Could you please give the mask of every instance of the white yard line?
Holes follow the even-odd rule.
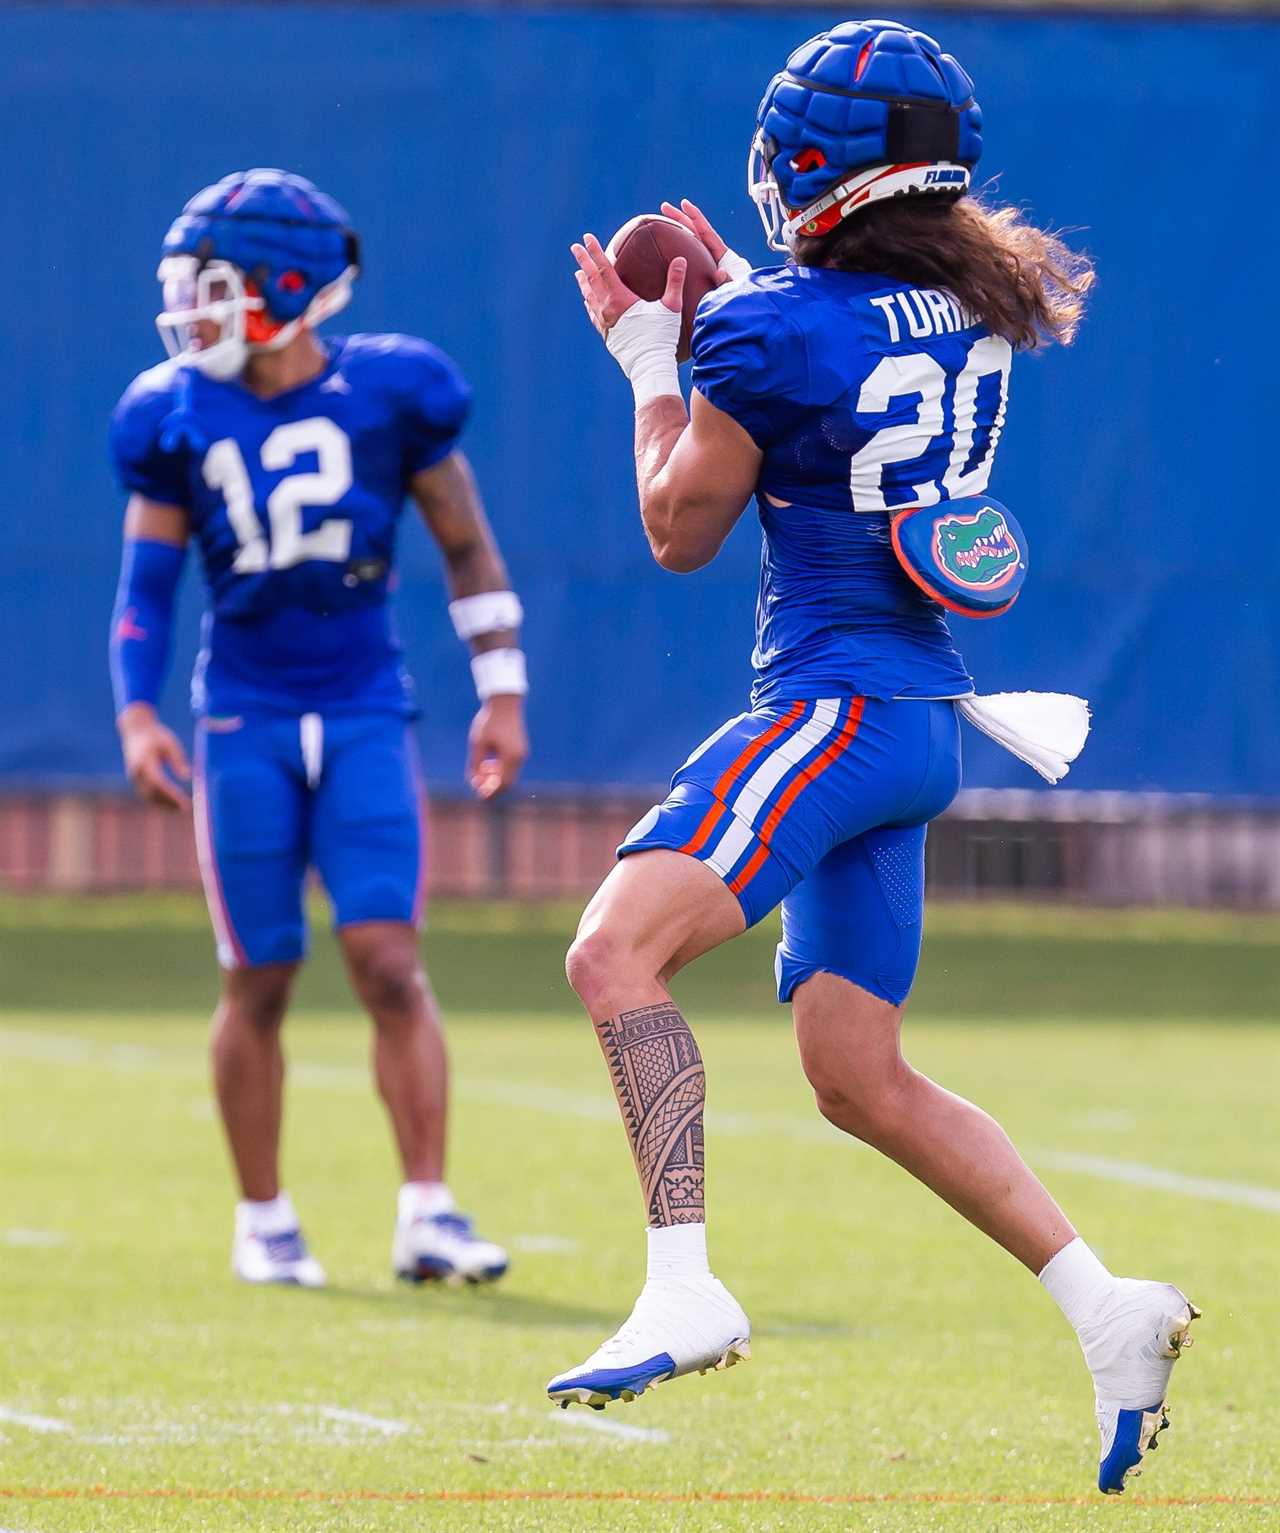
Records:
[[[360,1411],[336,1406],[321,1406],[318,1413],[326,1419],[334,1421],[363,1427],[386,1436],[400,1436],[410,1431],[410,1425],[400,1421],[377,1417]]]
[[[1164,1167],[1046,1147],[1030,1152],[1031,1159],[1048,1169],[1071,1172],[1123,1184],[1143,1186],[1207,1202],[1219,1202],[1280,1215],[1280,1189],[1226,1180],[1185,1175]],[[460,1094],[472,1100],[496,1101],[522,1108],[593,1121],[615,1121],[616,1105],[607,1099],[556,1088],[504,1081],[474,1079],[460,1083]],[[794,1140],[827,1144],[843,1141],[848,1148],[862,1146],[827,1123],[782,1116],[711,1112],[706,1115],[711,1133],[760,1138],[773,1134]]]
[[[340,1406],[282,1402],[211,1420],[205,1412],[189,1413],[183,1420],[124,1419],[116,1430],[77,1434],[77,1441],[103,1446],[133,1447],[142,1444],[182,1444],[257,1441],[321,1444],[362,1444],[374,1438],[387,1439],[404,1436],[414,1430],[414,1424]]]
[[[638,1427],[606,1418],[604,1414],[594,1412],[588,1413],[557,1409],[551,1419],[570,1429],[585,1430],[631,1442],[665,1443],[670,1441],[670,1434],[662,1429]]]
[[[1075,1152],[1049,1149],[1036,1152],[1033,1157],[1038,1163],[1052,1169],[1088,1175],[1107,1180],[1166,1191],[1205,1201],[1226,1203],[1280,1214],[1280,1190],[1225,1180],[1184,1175],[1163,1167]]]
[[[458,1083],[458,1089],[471,1100],[491,1103],[586,1120],[614,1123],[618,1117],[618,1107],[611,1097],[577,1092],[555,1086],[514,1081],[508,1079],[470,1077]]]
[[[74,1430],[70,1424],[57,1419],[18,1410],[9,1406],[0,1405],[0,1422],[24,1428],[33,1432],[44,1434],[59,1434],[70,1433]]]
[[[464,1077],[458,1081],[458,1094],[469,1100],[494,1103],[592,1121],[616,1123],[618,1118],[617,1104],[610,1096],[577,1092],[539,1083],[524,1083],[498,1078]],[[841,1140],[856,1147],[858,1142],[853,1141],[815,1114],[813,1120],[792,1118],[785,1115],[758,1115],[710,1109],[706,1115],[707,1126],[715,1133],[728,1136],[759,1138],[773,1134],[799,1141],[831,1144]]]
[[[0,1055],[32,1062],[85,1063],[93,1062],[96,1050],[93,1043],[65,1034],[7,1027],[0,1030]]]
[[[580,1250],[580,1243],[574,1239],[553,1234],[517,1234],[508,1242],[512,1248],[523,1253],[534,1254],[571,1254]]]
[[[1077,1173],[1116,1183],[1146,1187],[1208,1202],[1223,1203],[1280,1215],[1280,1189],[1227,1180],[1186,1175],[1164,1167],[1053,1148],[1030,1151],[1031,1159],[1050,1169]],[[189,1068],[184,1057],[133,1046],[105,1046],[64,1034],[0,1027],[0,1055],[39,1062],[82,1063],[123,1073],[146,1069],[165,1071]],[[551,1085],[496,1078],[462,1076],[456,1093],[465,1100],[502,1105],[594,1122],[616,1122],[617,1108],[605,1094],[582,1093]],[[858,1144],[820,1119],[800,1119],[787,1116],[712,1112],[707,1115],[708,1126],[714,1134],[761,1138],[773,1135],[803,1142],[830,1145],[841,1139],[847,1148]],[[317,1087],[366,1087],[366,1072],[346,1065],[303,1064],[293,1068],[291,1078],[299,1084]]]
[[[68,1238],[66,1234],[56,1231],[32,1228],[10,1228],[5,1231],[2,1237],[4,1244],[14,1247],[40,1248],[53,1247],[67,1243]]]

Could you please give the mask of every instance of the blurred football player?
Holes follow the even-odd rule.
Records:
[[[689,201],[662,209],[704,242],[724,281],[701,302],[692,336],[692,413],[680,395],[676,359],[685,261],[673,260],[662,301],[638,301],[590,234],[574,249],[587,313],[635,388],[635,463],[643,524],[657,562],[680,573],[708,564],[754,494],[764,532],[751,707],[701,743],[676,774],[668,798],[638,822],[583,919],[568,958],[569,978],[595,1023],[633,1149],[647,1211],[649,1275],[629,1320],[588,1359],[550,1381],[551,1398],[600,1406],[672,1376],[726,1366],[748,1355],[748,1317],[707,1266],[703,1191],[703,1063],[667,983],[681,967],[782,906],[778,996],[792,1005],[802,1064],[826,1119],[893,1158],[1036,1274],[1076,1329],[1095,1382],[1102,1439],[1101,1489],[1116,1492],[1162,1425],[1169,1373],[1196,1311],[1176,1287],[1113,1277],[987,1113],[927,1079],[904,1060],[898,1038],[921,944],[926,825],[953,800],[961,779],[957,708],[974,690],[939,605],[920,592],[896,559],[889,523],[901,510],[982,495],[1002,428],[1012,353],[1074,336],[1092,276],[1087,262],[1009,208],[991,209],[968,194],[982,139],[971,79],[931,38],[894,22],[846,22],[802,45],[768,86],[758,112],[749,180],[772,246],[786,262],[752,272]]]
[[[373,1067],[404,1168],[392,1247],[395,1271],[404,1278],[489,1281],[506,1271],[508,1256],[460,1215],[444,1179],[447,1078],[439,1016],[418,952],[425,858],[421,781],[411,726],[417,712],[388,610],[398,518],[408,494],[443,553],[456,632],[469,643],[480,707],[470,732],[468,780],[483,799],[514,783],[527,751],[522,709],[527,677],[516,634],[522,617],[459,441],[469,406],[469,389],[450,358],[416,337],[378,333],[319,339],[315,329],[348,302],[360,262],[346,211],[305,179],[274,169],[232,174],[193,197],[166,235],[159,270],[164,306],[157,323],[171,359],[139,375],[112,416],[112,455],[126,491],[124,554],[110,645],[118,724],[127,773],[145,801],[186,809],[191,778],[197,849],[223,977],[211,1044],[214,1083],[242,1197],[235,1215],[233,1271],[246,1282],[324,1283],[278,1175],[284,1065],[279,1036],[294,979],[305,953],[304,882],[313,867],[327,890],[351,984],[374,1022]],[[175,592],[191,538],[200,551],[208,602],[193,685],[196,732],[194,770],[155,710],[169,654]]]

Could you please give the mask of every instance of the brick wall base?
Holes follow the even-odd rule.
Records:
[[[928,854],[931,893],[946,896],[1014,894],[1066,897],[1099,903],[1280,909],[1280,809],[1224,807],[1183,799],[1080,793],[998,793],[967,791],[929,833]],[[612,863],[614,848],[655,797],[651,793],[607,796],[542,796],[486,806],[469,799],[436,798],[429,805],[431,892],[438,897],[581,898],[593,890]],[[144,889],[193,889],[199,885],[190,820],[115,794],[28,794],[0,795],[0,889],[16,893],[35,891],[98,893]]]

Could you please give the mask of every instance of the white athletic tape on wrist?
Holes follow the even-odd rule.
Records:
[[[749,261],[732,250],[727,248],[722,255],[719,264],[720,269],[724,271],[732,282],[736,282],[749,275],[754,269]]]
[[[471,667],[478,697],[483,701],[497,695],[526,695],[528,690],[526,660],[523,651],[513,648],[504,648],[483,652],[472,657]]]
[[[681,313],[670,309],[659,300],[638,302],[628,309],[608,331],[605,344],[632,384],[637,408],[653,399],[666,395],[681,396],[676,355],[679,342],[682,318]]]
[[[464,641],[496,631],[518,629],[523,619],[523,607],[518,597],[512,590],[483,592],[460,598],[449,604],[449,614],[458,637]]]

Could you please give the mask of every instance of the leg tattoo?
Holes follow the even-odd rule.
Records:
[[[703,1115],[706,1079],[698,1048],[684,1018],[672,1001],[619,1014],[598,1024],[598,1030],[639,1172],[649,1223],[657,1227],[704,1220],[704,1176]]]

